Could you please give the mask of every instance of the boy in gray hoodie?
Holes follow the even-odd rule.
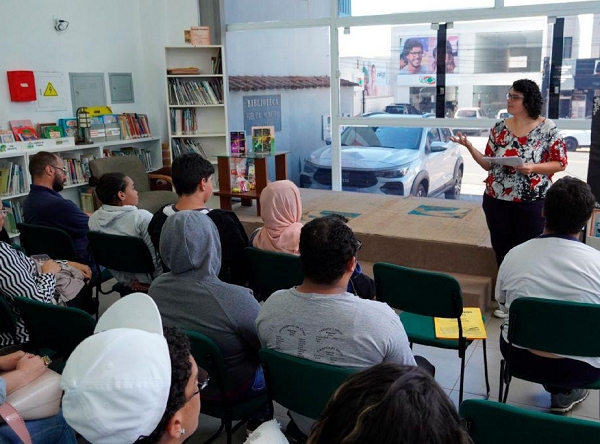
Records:
[[[221,264],[221,249],[218,231],[211,219],[198,211],[182,210],[168,217],[164,225],[160,239],[160,255],[171,271],[163,274],[154,280],[149,290],[149,294],[157,304],[165,325],[199,332],[211,338],[223,352],[230,385],[227,390],[234,399],[248,399],[262,393],[265,387],[258,351],[261,347],[254,322],[258,314],[260,306],[249,289],[220,281],[218,275]],[[207,392],[207,397],[218,399],[218,393]]]

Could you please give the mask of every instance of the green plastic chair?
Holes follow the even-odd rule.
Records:
[[[87,235],[94,260],[98,265],[102,265],[108,269],[124,272],[147,274],[152,280],[154,277],[155,268],[152,256],[147,246],[141,238],[132,236],[116,235],[90,231]],[[96,288],[98,298],[100,293],[107,294],[114,290],[123,296],[135,291],[129,287],[119,283],[115,284],[110,291],[104,292],[101,287],[101,283],[97,283]]]
[[[225,428],[227,435],[227,444],[231,444],[233,433],[244,424],[254,413],[267,406],[268,399],[266,394],[257,397],[247,401],[235,402],[229,400],[226,394],[231,388],[228,382],[223,354],[221,350],[212,339],[198,332],[188,330],[184,331],[191,343],[191,352],[197,364],[208,372],[210,378],[209,387],[217,388],[222,400],[201,399],[203,414],[221,419],[221,424],[216,433],[204,443],[207,444],[215,440]],[[239,421],[233,428],[233,421]]]
[[[465,420],[467,429],[475,444],[522,444],[539,443],[570,444],[576,442],[580,444],[597,443],[600,436],[600,423],[576,418],[568,417],[530,410],[504,404],[498,402],[479,399],[467,399],[460,405],[459,414]]]
[[[16,321],[13,310],[7,301],[4,295],[0,294],[0,333],[7,337],[11,340],[13,344],[18,344],[16,333]]]
[[[294,412],[316,420],[320,417],[330,398],[340,385],[351,375],[361,370],[357,368],[348,368],[320,363],[292,356],[263,347],[259,352],[265,374],[270,403],[274,401]]]
[[[571,302],[537,298],[524,297],[514,300],[511,304],[509,310],[509,329],[507,334],[509,349],[506,359],[502,359],[501,364],[499,399],[506,404],[512,376],[518,378],[545,385],[560,386],[555,381],[518,373],[511,365],[510,350],[514,345],[555,354],[588,357],[600,357],[600,341],[596,340],[600,323],[600,305],[594,304]],[[583,388],[600,390],[600,379],[598,381],[583,387],[564,387],[567,388]]]
[[[440,348],[457,350],[461,363],[459,398],[459,404],[463,398],[466,348],[473,342],[464,338],[460,318],[463,311],[462,291],[459,282],[452,276],[442,273],[414,269],[391,264],[378,262],[374,264],[373,269],[377,291],[377,300],[388,303],[392,307],[402,311],[400,318],[412,347],[413,343]],[[437,339],[435,334],[434,317],[458,319],[459,335],[459,340]],[[489,397],[490,389],[488,374],[486,340],[482,340],[483,348],[485,380],[486,384],[486,397]]]
[[[37,301],[24,297],[14,297],[13,301],[19,311],[29,333],[31,348],[37,350],[48,348],[60,355],[65,362],[77,345],[93,333],[97,321],[88,313],[80,309],[50,304]]]
[[[278,290],[291,288],[302,283],[303,277],[299,257],[294,255],[266,251],[251,247],[246,247],[245,253],[251,267],[251,286],[255,293],[261,300],[265,300],[273,293]]]
[[[25,223],[18,223],[17,227],[20,233],[19,238],[22,246],[25,250],[28,256],[40,254],[46,254],[53,259],[59,259],[73,261],[77,261],[77,254],[71,237],[63,230],[53,227],[37,225]]]

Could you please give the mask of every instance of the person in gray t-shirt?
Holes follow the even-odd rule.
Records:
[[[381,362],[389,362],[406,365],[416,365],[406,334],[397,314],[386,304],[376,301],[361,299],[345,291],[357,262],[356,256],[361,244],[349,227],[340,218],[328,216],[312,220],[302,228],[300,238],[300,257],[304,280],[300,286],[276,292],[268,298],[261,308],[256,321],[259,338],[263,347],[317,362],[348,367],[366,368]],[[292,412],[293,418],[303,433],[308,434],[313,421]]]

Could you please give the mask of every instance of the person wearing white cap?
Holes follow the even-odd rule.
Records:
[[[92,444],[126,443],[181,443],[196,431],[200,409],[200,390],[208,384],[208,374],[198,367],[190,353],[190,346],[186,337],[175,329],[163,328],[159,312],[151,298],[141,293],[134,293],[119,300],[108,309],[98,322],[94,335],[87,338],[76,348],[69,358],[62,374],[61,387],[64,391],[63,404],[63,414],[68,424]]]

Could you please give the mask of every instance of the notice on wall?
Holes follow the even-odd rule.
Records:
[[[60,72],[34,72],[37,90],[37,102],[36,111],[61,111],[66,110],[65,100],[66,94],[63,78],[64,78],[64,74]]]
[[[273,126],[276,132],[281,131],[281,95],[243,96],[244,129],[246,134],[250,134],[252,126]]]

